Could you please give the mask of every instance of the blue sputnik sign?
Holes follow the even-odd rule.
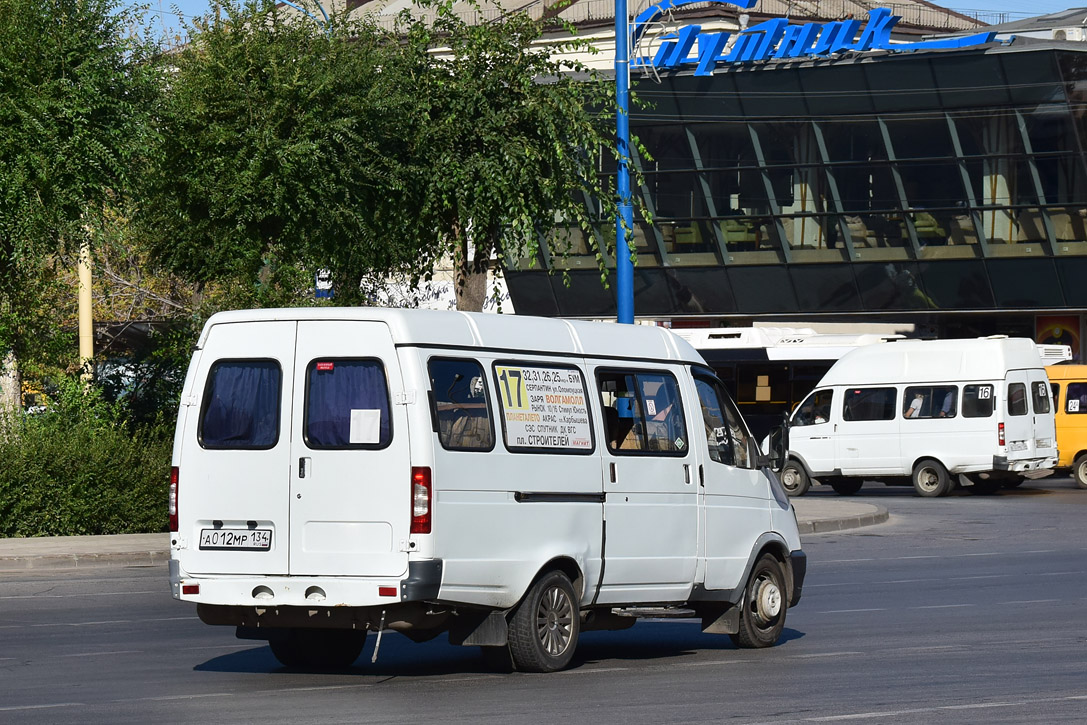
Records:
[[[907,43],[891,43],[891,30],[901,18],[884,7],[869,10],[867,23],[852,19],[824,23],[790,24],[783,18],[775,18],[745,29],[738,33],[733,43],[729,45],[731,34],[726,32],[702,33],[700,25],[689,25],[660,37],[661,44],[654,57],[639,57],[634,59],[633,66],[652,66],[662,71],[693,67],[698,76],[712,75],[716,65],[780,59],[793,59],[805,57],[827,57],[847,51],[890,50],[899,51],[961,48],[991,42],[997,33],[987,32],[953,38]],[[637,16],[632,27],[632,48],[650,25],[669,10],[707,0],[662,0]],[[732,0],[726,3],[747,9],[754,6],[757,0]]]

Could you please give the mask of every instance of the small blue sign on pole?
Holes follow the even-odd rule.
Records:
[[[334,295],[331,270],[325,269],[319,269],[315,274],[315,298],[318,299],[332,298]]]

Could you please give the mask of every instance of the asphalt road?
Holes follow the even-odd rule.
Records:
[[[693,723],[730,722],[1029,723],[1087,722],[1087,495],[1066,479],[1045,479],[993,497],[957,495],[944,499],[918,499],[910,489],[868,485],[857,498],[885,505],[892,513],[888,524],[804,538],[810,567],[803,602],[790,612],[783,643],[766,651],[737,650],[726,637],[702,635],[693,621],[642,622],[626,632],[585,634],[571,671],[547,675],[497,675],[486,671],[475,649],[450,646],[441,639],[418,645],[392,633],[384,638],[377,664],[370,664],[374,637],[353,669],[315,675],[284,670],[262,643],[234,640],[232,630],[202,625],[192,607],[169,597],[165,566],[0,576],[0,723],[406,723]],[[834,497],[816,487],[810,495]]]

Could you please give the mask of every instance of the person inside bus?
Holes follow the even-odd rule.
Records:
[[[951,389],[945,394],[941,408],[938,414],[939,417],[954,417],[955,413],[954,406],[955,390]]]
[[[904,412],[904,417],[911,418],[915,418],[920,417],[922,406],[924,401],[924,397],[922,393],[918,392],[910,403],[908,407]]]

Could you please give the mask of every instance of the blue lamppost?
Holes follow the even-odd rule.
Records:
[[[617,106],[617,152],[618,156],[617,177],[618,212],[616,220],[617,323],[634,324],[633,278],[633,267],[627,235],[633,228],[633,213],[630,184],[629,163],[630,159],[629,118],[629,87],[630,39],[626,0],[615,0],[615,38],[616,50],[615,63]]]

